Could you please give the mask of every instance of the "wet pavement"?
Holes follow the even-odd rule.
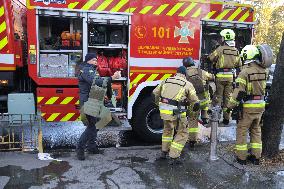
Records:
[[[234,161],[233,150],[233,145],[229,143],[218,144],[219,160],[212,162],[208,161],[209,153],[209,144],[198,144],[195,149],[190,151],[186,148],[183,154],[184,165],[176,166],[170,166],[167,161],[157,161],[156,159],[160,151],[160,146],[139,146],[129,147],[107,148],[103,149],[103,154],[93,155],[87,154],[86,161],[80,161],[76,160],[75,153],[70,150],[58,150],[51,152],[54,157],[63,161],[43,161],[37,160],[37,154],[33,154],[17,152],[0,152],[0,188],[17,188],[21,189],[30,188],[34,189],[43,188],[80,188],[110,189],[114,188],[129,189],[167,188],[171,189],[188,188],[198,188],[202,189],[209,188],[213,189],[226,188],[278,188],[284,188],[284,165],[277,165],[271,166],[265,165],[255,166],[249,165],[245,166],[241,166]]]
[[[44,183],[48,183],[51,180],[55,179],[59,181],[57,185],[57,187],[62,187],[68,184],[78,182],[77,180],[71,181],[63,181],[64,177],[61,175],[70,169],[71,167],[68,162],[64,161],[62,162],[58,162],[54,161],[56,162],[50,162],[50,164],[49,165],[42,168],[37,168],[29,170],[25,170],[21,168],[21,166],[10,165],[3,167],[0,168],[0,176],[10,178],[8,182],[5,187],[6,188],[15,188],[22,189],[29,188],[32,186],[40,186],[44,184]]]
[[[160,151],[160,146],[155,146],[151,143],[147,143],[137,139],[139,138],[131,131],[115,127],[106,128],[98,132],[98,145],[101,147],[110,147],[103,149],[103,154],[97,155],[87,155],[86,161],[80,161],[76,160],[74,149],[81,133],[86,128],[79,122],[74,122],[69,124],[56,124],[52,123],[43,125],[44,143],[45,150],[49,150],[53,157],[63,160],[59,162],[55,161],[43,161],[37,160],[37,154],[14,152],[0,152],[0,188],[14,188],[18,189],[33,188],[93,188],[97,189],[104,188],[138,189],[147,188],[155,188],[159,189],[164,188],[174,189],[185,188],[255,188],[284,188],[284,165],[266,166],[268,165],[256,166],[248,165],[243,167],[234,162],[233,145],[229,143],[225,143],[219,144],[219,160],[215,162],[208,162],[209,152],[209,143],[199,144],[194,151],[190,151],[186,148],[183,154],[184,164],[180,166],[173,167],[168,165],[167,161],[155,161]],[[235,139],[235,123],[231,123],[229,127],[223,127],[221,125],[218,129],[218,137],[219,141],[231,141]],[[210,128],[201,127],[201,130],[199,138],[202,143],[208,141],[210,134]],[[280,148],[284,146],[284,137],[282,137]]]

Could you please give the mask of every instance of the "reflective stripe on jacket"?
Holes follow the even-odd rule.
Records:
[[[187,81],[185,76],[181,74],[177,74],[173,77],[171,77],[162,82],[161,84],[154,89],[153,93],[155,97],[155,103],[159,106],[161,118],[164,120],[176,120],[177,116],[173,115],[173,110],[178,108],[179,107],[169,104],[168,105],[165,101],[161,102],[162,98],[176,101],[184,103],[187,107],[188,107],[198,102],[198,98],[196,95],[195,89],[191,83]],[[182,113],[182,117],[186,117],[186,113]],[[182,109],[185,109],[185,106],[183,106]]]

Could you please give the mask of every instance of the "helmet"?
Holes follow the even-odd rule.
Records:
[[[177,68],[177,73],[179,73],[185,75],[186,75],[187,71],[187,70],[185,66],[181,66]]]
[[[257,48],[259,49],[261,61],[260,60],[260,65],[265,68],[269,68],[272,65],[273,61],[273,52],[270,46],[266,44],[261,44],[263,45],[258,45]]]
[[[195,62],[192,57],[189,57],[185,58],[182,60],[183,66],[188,67],[195,66]]]
[[[259,60],[260,53],[257,47],[258,46],[252,45],[247,45],[242,49],[241,54],[241,56],[244,61],[251,60],[257,60],[255,59]]]
[[[226,41],[231,40],[235,40],[235,32],[231,29],[223,29],[220,33],[221,36],[224,37],[225,42]]]

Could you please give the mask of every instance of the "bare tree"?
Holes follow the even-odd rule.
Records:
[[[283,127],[284,119],[284,33],[283,33],[280,47],[276,62],[276,66],[275,70],[272,84],[268,100],[268,107],[264,114],[264,118],[262,130],[263,150],[263,155],[269,158],[275,157],[279,152],[279,147],[281,139],[281,135]]]

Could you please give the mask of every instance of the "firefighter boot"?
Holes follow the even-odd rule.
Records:
[[[189,141],[189,150],[194,150],[196,142],[197,141]]]
[[[229,120],[224,118],[223,120],[223,124],[226,125],[230,124],[229,123]]]
[[[241,165],[246,165],[247,164],[247,160],[242,160],[237,157],[236,159],[237,163],[239,163]]]
[[[78,160],[82,160],[81,161],[85,160],[85,156],[84,149],[77,149],[77,156]]]
[[[254,165],[259,165],[260,164],[260,160],[255,157],[255,155],[249,155],[247,158],[248,162],[249,161]]]
[[[183,163],[180,157],[176,158],[170,158],[169,163],[169,165],[173,165],[171,166],[177,165],[181,165]]]
[[[89,149],[87,149],[88,153],[91,154],[101,154],[102,153],[96,146],[95,148]]]
[[[168,157],[168,152],[166,152],[162,151],[160,155],[157,159],[158,160],[166,160]]]

